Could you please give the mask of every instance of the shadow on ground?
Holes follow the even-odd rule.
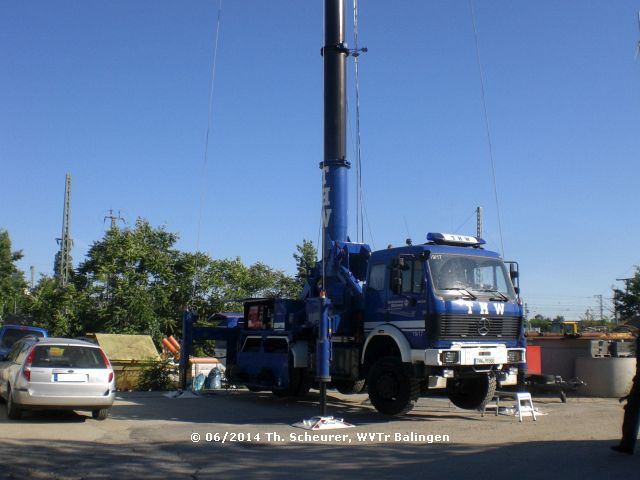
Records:
[[[144,397],[131,397],[129,405],[120,405],[113,413],[113,418],[130,419],[138,418],[200,423],[221,423],[237,425],[288,425],[299,419],[308,418],[319,414],[319,393],[314,391],[301,399],[289,399],[276,397],[270,393],[258,393],[240,390],[208,395],[194,399],[171,399],[165,398],[146,401]],[[380,414],[369,404],[366,394],[343,397],[329,393],[327,399],[328,415],[345,418],[360,425],[375,424],[382,424],[390,422],[441,421],[452,419],[480,420],[479,413],[445,407],[447,403],[440,400],[434,404],[427,399],[421,399],[417,406],[408,414],[401,417],[391,417]],[[166,412],[178,408],[180,414],[169,417]]]
[[[640,467],[640,458],[618,454],[609,449],[610,443],[602,441],[534,442],[489,446],[417,444],[347,445],[307,444],[303,445],[243,444],[224,445],[211,443],[156,443],[133,445],[107,445],[99,443],[64,442],[0,441],[0,479],[44,478],[133,478],[186,478],[199,479],[250,478],[281,479],[286,478],[341,479],[351,474],[360,478],[444,478],[506,479],[523,478],[553,478],[572,479],[599,478],[636,478]]]

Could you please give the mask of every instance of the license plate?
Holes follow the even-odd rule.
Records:
[[[53,382],[64,382],[85,383],[87,380],[87,374],[59,373],[53,373]]]
[[[476,358],[474,362],[476,364],[483,364],[481,365],[488,364],[493,364],[495,363],[495,359],[492,357],[483,357],[481,358]]]

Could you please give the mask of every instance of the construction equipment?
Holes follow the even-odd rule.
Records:
[[[551,330],[552,333],[558,333],[571,337],[576,337],[580,336],[579,332],[578,321],[562,321],[559,323],[552,325]]]
[[[329,385],[344,393],[367,392],[374,407],[383,414],[400,415],[412,409],[421,391],[445,390],[454,404],[464,409],[477,409],[492,398],[497,385],[516,384],[518,370],[526,361],[522,303],[519,296],[517,263],[511,262],[508,269],[499,254],[484,249],[482,238],[431,232],[423,244],[412,244],[373,252],[368,244],[351,242],[347,234],[347,175],[350,165],[346,158],[346,60],[353,52],[348,49],[344,39],[345,24],[344,0],[325,0],[324,87],[324,156],[320,166],[322,173],[322,260],[310,271],[301,299],[252,299],[245,302],[242,321],[230,328],[194,328],[195,315],[186,311],[183,321],[183,343],[181,360],[185,369],[192,341],[198,338],[226,341],[226,372],[230,383],[247,386],[252,391],[269,390],[278,396],[303,396],[314,385],[321,391],[321,416],[325,413],[324,393]]]

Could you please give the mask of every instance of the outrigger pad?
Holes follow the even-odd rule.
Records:
[[[334,429],[351,428],[355,426],[341,419],[337,419],[331,416],[327,417],[316,416],[293,424],[292,426],[309,430],[321,430]]]

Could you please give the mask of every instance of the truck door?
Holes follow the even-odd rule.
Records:
[[[425,348],[425,341],[424,318],[426,306],[424,261],[410,256],[400,256],[393,260],[390,276],[389,292],[387,302],[387,314],[388,322],[392,323],[402,330],[412,347],[417,348]]]

